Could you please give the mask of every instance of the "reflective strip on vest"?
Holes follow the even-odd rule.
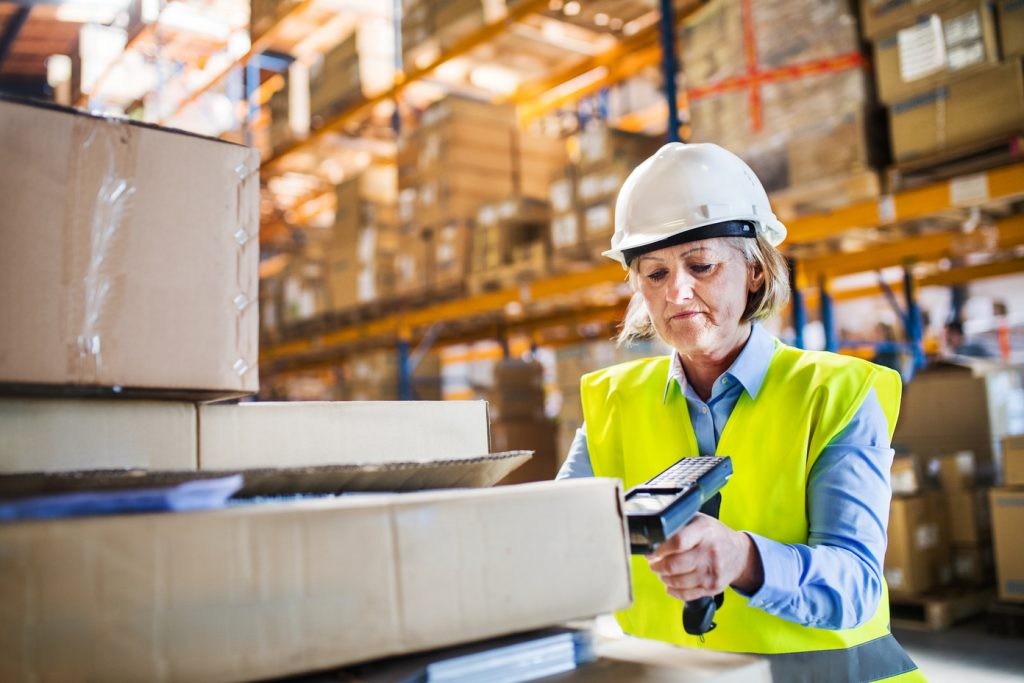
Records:
[[[773,680],[779,683],[799,682],[804,683],[834,683],[839,682],[866,683],[894,677],[917,670],[916,666],[891,634],[855,646],[839,649],[764,655],[770,662]]]

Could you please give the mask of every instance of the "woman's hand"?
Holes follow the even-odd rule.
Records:
[[[713,517],[698,513],[690,523],[658,547],[656,551],[647,557],[651,568],[666,586],[670,595],[684,601],[719,594],[729,585],[747,594],[755,593],[763,582],[763,569],[756,546],[747,534],[735,531]]]

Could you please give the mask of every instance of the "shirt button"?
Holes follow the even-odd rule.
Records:
[[[708,408],[706,407],[702,407],[701,410],[702,414],[705,414],[705,416],[708,412]]]
[[[722,384],[729,384],[729,378],[727,377],[723,377],[722,382]]]

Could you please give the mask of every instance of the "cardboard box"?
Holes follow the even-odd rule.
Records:
[[[941,487],[944,491],[953,492],[971,489],[976,485],[976,466],[974,453],[970,451],[959,451],[959,452],[940,455],[932,461]]]
[[[631,602],[626,540],[618,484],[606,478],[515,487],[370,496],[247,505],[200,513],[158,514],[5,524],[0,529],[0,601],[4,603],[3,627],[18,634],[18,643],[0,663],[0,678],[7,680],[252,680],[310,671],[530,629],[623,608]],[[572,525],[552,524],[551,519],[575,519]]]
[[[198,466],[196,409],[193,403],[172,401],[77,399],[1,398],[0,403],[0,474],[109,469],[195,470]]]
[[[913,380],[905,385],[899,418],[892,441],[897,450],[916,453],[927,458],[937,454],[967,450],[974,452],[978,478],[981,483],[991,483],[994,448],[1000,438],[1011,430],[1022,393],[1022,372],[1017,368],[973,369],[965,366],[951,365],[930,368],[916,374]]]
[[[1024,2],[1020,0],[1000,0],[997,4],[1000,44],[1003,57],[1007,58],[1024,54]]]
[[[489,454],[487,404],[482,401],[438,401],[346,402],[258,402],[233,405],[204,405],[199,408],[199,449],[201,467],[212,470],[288,466],[299,467],[353,463],[376,464],[426,459],[456,460]]]
[[[949,83],[906,100],[893,104],[889,112],[894,157],[900,162],[932,154],[936,154],[992,140],[994,137],[1011,134],[1020,128],[1020,122],[1024,117],[1024,82],[1022,78],[1021,63],[1018,59]]]
[[[1002,442],[1002,485],[1007,486],[1024,486],[1024,435],[1006,436]]]
[[[140,124],[97,117],[50,106],[0,99],[0,145],[5,160],[0,167],[0,197],[4,197],[0,223],[4,244],[0,256],[0,374],[0,383],[90,388],[113,387],[210,398],[250,393],[258,390],[258,151],[229,143]]]
[[[555,424],[549,420],[503,420],[493,422],[491,426],[492,447],[500,451],[532,450],[535,454],[531,460],[502,480],[501,484],[514,484],[533,481],[544,481],[554,479],[560,458],[556,451]]]
[[[891,470],[891,490],[894,495],[912,495],[921,492],[924,479],[920,458],[914,454],[894,458]]]
[[[864,0],[860,3],[862,32],[867,39],[875,39],[883,35],[892,33],[900,28],[914,23],[955,0]]]
[[[936,8],[935,12],[907,25],[891,35],[883,37],[874,43],[874,57],[878,97],[884,103],[893,104],[999,63],[999,51],[994,8],[988,0],[960,0]]]
[[[931,516],[927,496],[893,497],[890,509],[888,532],[888,542],[884,564],[884,575],[891,593],[915,594],[927,591],[937,584],[936,558],[941,549],[940,526]]]
[[[1024,544],[1020,543],[1020,531],[1024,526],[1024,490],[995,488],[990,490],[989,496],[991,511],[998,591],[1000,600],[1024,602]]]
[[[989,540],[991,533],[991,526],[988,501],[988,490],[983,488],[954,491],[945,491],[940,494],[945,501],[950,541],[954,544],[975,544]]]
[[[991,585],[995,577],[994,561],[991,543],[972,543],[970,544],[954,544],[952,548],[952,558],[955,582],[959,584],[973,586],[984,586]],[[987,496],[985,500],[987,506]]]

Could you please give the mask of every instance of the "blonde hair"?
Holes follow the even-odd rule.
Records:
[[[756,291],[748,295],[746,307],[741,318],[742,322],[765,320],[775,314],[789,301],[790,291],[788,264],[780,252],[759,233],[755,239],[744,237],[724,237],[728,244],[735,247],[741,252],[748,267],[759,268],[764,276],[762,286]],[[638,284],[638,259],[634,259],[629,269],[628,279],[634,292],[630,301],[619,333],[615,339],[619,345],[626,345],[658,336]]]

